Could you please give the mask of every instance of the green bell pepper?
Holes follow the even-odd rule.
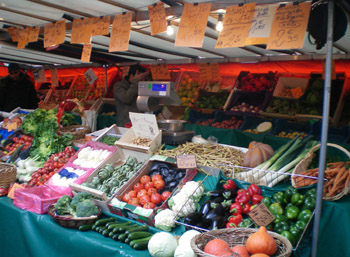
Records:
[[[270,197],[264,197],[261,201],[261,203],[265,203],[264,204],[268,209],[272,203],[272,201]]]
[[[299,220],[303,221],[307,223],[310,219],[312,216],[312,212],[310,210],[306,209],[305,209],[301,211],[300,212],[298,215],[298,220]]]
[[[316,199],[310,196],[309,196],[305,198],[304,203],[302,207],[302,209],[307,209],[311,211],[313,211],[315,208],[316,203]]]
[[[281,216],[284,212],[283,208],[280,203],[276,202],[277,203],[272,203],[269,208],[270,212],[274,215],[280,214]]]
[[[304,200],[304,195],[303,195],[299,193],[296,193],[292,195],[291,199],[291,203],[296,206],[299,206],[303,204]]]
[[[286,188],[285,193],[285,198],[288,200],[286,201],[290,201],[293,195],[297,193],[298,193],[297,189],[292,186],[290,186]]]
[[[301,235],[303,231],[304,230],[300,230],[295,224],[292,224],[290,227],[289,232],[293,235],[295,239],[299,239],[299,238]]]
[[[282,205],[286,204],[288,202],[286,198],[285,197],[285,196],[284,192],[281,191],[276,193],[273,196],[274,203],[275,202],[280,203]]]
[[[295,226],[299,229],[303,231],[304,230],[306,226],[306,222],[302,220],[298,220],[295,224]]]
[[[305,197],[309,197],[316,198],[317,191],[316,188],[311,188],[313,189],[309,189],[305,194]]]
[[[238,225],[238,227],[243,228],[247,228],[252,226],[253,224],[253,220],[250,218],[246,218],[242,220]]]
[[[274,215],[275,217],[274,223],[276,224],[282,221],[288,221],[287,217],[283,215],[279,214]]]
[[[292,219],[297,219],[298,215],[300,211],[300,209],[296,206],[290,206],[290,207],[286,209],[286,217],[289,219],[294,220]]]
[[[296,240],[292,234],[290,233],[292,232],[286,231],[282,231],[281,233],[281,237],[282,236],[288,239],[292,245],[295,245]]]
[[[277,233],[281,234],[283,230],[284,231],[288,231],[289,229],[289,225],[286,221],[282,221],[280,222],[276,224],[275,223],[274,231]]]

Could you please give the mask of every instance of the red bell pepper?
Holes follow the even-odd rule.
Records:
[[[237,227],[239,223],[242,222],[243,218],[241,214],[237,214],[239,215],[231,216],[228,218],[228,223],[232,223],[236,225]]]
[[[235,190],[237,187],[234,181],[230,179],[226,180],[228,181],[224,181],[224,183],[222,187],[223,187],[223,189]]]
[[[248,191],[244,189],[240,189],[237,191],[237,195],[240,194],[247,194],[248,192]]]
[[[262,192],[260,187],[254,184],[250,184],[249,188],[248,186],[248,191],[251,196],[256,195],[261,195],[261,191]]]
[[[249,193],[244,194],[242,193],[240,194],[238,194],[235,199],[235,202],[238,203],[249,203],[251,198],[251,195],[250,197]]]
[[[238,215],[243,213],[243,209],[241,204],[239,203],[232,203],[230,206],[230,213],[232,213],[234,215]]]
[[[244,215],[245,214],[247,214],[251,209],[251,204],[247,203],[243,203],[242,206]]]
[[[261,201],[264,197],[261,195],[256,194],[252,196],[251,201],[252,199],[252,204],[255,205],[261,202]]]
[[[227,224],[226,222],[226,228],[234,228],[238,227],[236,224],[228,222]]]

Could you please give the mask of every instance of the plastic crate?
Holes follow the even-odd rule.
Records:
[[[256,128],[260,123],[268,121],[272,123],[272,129],[276,126],[275,123],[276,123],[276,119],[273,119],[269,120],[261,118],[255,117],[250,117],[246,116],[245,115],[243,124],[240,129],[240,130],[245,131],[243,130],[252,129],[256,129]]]
[[[222,111],[218,111],[215,113],[215,117],[213,121],[210,125],[210,126],[222,128],[239,129],[242,127],[244,121],[242,117],[234,115],[226,114]],[[226,123],[231,120],[232,120],[232,123],[226,124],[221,124],[225,126],[216,126],[220,124],[215,124],[218,123]]]
[[[214,111],[210,113],[204,113],[197,111],[191,108],[188,114],[188,122],[191,123],[202,123],[208,121],[208,123],[207,125],[211,124],[215,117],[215,111]]]
[[[346,126],[339,128],[334,127],[330,126],[329,128],[328,126],[328,142],[338,143],[341,144],[345,144],[349,143],[350,139],[350,127]],[[322,121],[318,121],[313,124],[312,128],[311,133],[315,138],[315,140],[319,140],[321,139],[322,125]]]
[[[248,71],[241,71],[236,81],[235,86],[238,90],[240,90],[248,92],[252,92],[273,91],[277,81],[276,72],[271,71],[267,73],[252,73]],[[250,86],[250,89],[247,88],[247,84],[249,88]]]
[[[308,135],[311,133],[312,125],[308,122],[304,123],[290,122],[286,120],[282,119],[276,119],[275,125],[271,133],[276,136],[280,133],[282,132],[291,133],[296,132],[303,133],[307,135]]]

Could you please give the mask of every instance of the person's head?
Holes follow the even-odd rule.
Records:
[[[20,69],[18,64],[16,63],[10,63],[8,67],[8,69],[9,75],[11,79],[16,80],[19,78],[20,73]]]
[[[130,68],[128,72],[127,76],[125,76],[125,79],[131,81],[136,75],[146,72],[146,69],[140,65],[139,64],[135,64],[135,65],[130,66]]]

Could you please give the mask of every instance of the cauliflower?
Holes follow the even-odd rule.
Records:
[[[204,192],[204,189],[202,185],[198,182],[193,181],[189,181],[182,187],[181,192],[182,192],[187,196],[192,196],[196,199],[198,198],[200,199]]]
[[[95,215],[97,215],[99,210],[98,208],[91,199],[87,199],[77,203],[76,210],[76,216],[79,217],[87,217]]]
[[[163,209],[165,210],[162,210],[156,215],[154,219],[155,221],[155,227],[162,230],[167,231],[171,231],[175,226],[175,214],[172,210],[168,209]]]

